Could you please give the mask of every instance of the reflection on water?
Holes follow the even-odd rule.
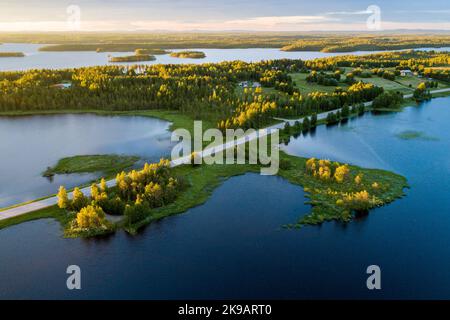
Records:
[[[318,127],[315,134],[292,140],[286,149],[291,153],[343,161],[371,167],[391,168],[407,177],[411,187],[404,198],[345,224],[332,222],[318,226],[292,230],[281,228],[283,224],[292,222],[309,211],[302,189],[278,177],[249,174],[232,178],[215,190],[211,198],[203,205],[189,210],[183,214],[165,219],[151,225],[134,238],[122,232],[110,237],[96,240],[62,239],[58,223],[48,220],[33,221],[0,231],[0,261],[8,263],[0,263],[0,298],[147,298],[151,299],[242,298],[363,298],[368,299],[391,298],[450,298],[450,231],[450,199],[447,194],[450,189],[450,132],[446,129],[450,113],[450,98],[433,100],[418,107],[407,108],[404,112],[380,115],[367,115],[350,121],[344,126]],[[82,270],[82,291],[68,291],[65,286],[66,277],[65,270],[69,264],[78,264]],[[366,267],[374,264],[381,267],[382,291],[369,291],[366,286]],[[413,129],[440,139],[432,141],[398,139],[395,133]]]
[[[117,63],[108,63],[109,56],[121,56],[135,54],[131,52],[43,52],[37,50],[45,44],[17,44],[8,43],[0,45],[0,51],[15,51],[24,52],[27,57],[19,58],[0,58],[0,71],[7,71],[33,69],[45,68],[50,69],[73,68],[102,65],[113,65]],[[156,61],[151,61],[141,62],[138,64],[172,64],[189,63],[193,64],[204,63],[215,63],[225,61],[240,60],[248,62],[257,62],[262,60],[281,59],[285,58],[292,59],[300,59],[305,60],[332,56],[350,54],[360,55],[374,52],[359,51],[348,53],[301,52],[285,52],[278,49],[266,48],[234,49],[188,49],[202,51],[206,54],[206,59],[183,59],[171,57],[170,55],[156,55]],[[177,49],[171,51],[182,51],[187,49]],[[133,65],[137,63],[134,62],[130,63],[120,63]]]
[[[164,155],[169,155],[170,145],[170,134],[168,130],[169,123],[158,119],[144,117],[122,116],[99,116],[87,114],[54,115],[18,117],[0,117],[0,172],[1,180],[9,183],[0,185],[0,207],[35,199],[44,196],[56,193],[58,186],[63,185],[73,187],[90,181],[98,176],[98,174],[83,174],[57,175],[50,179],[41,176],[47,167],[55,165],[58,160],[64,157],[79,155],[100,154],[118,154],[137,155],[152,161],[157,160]]]

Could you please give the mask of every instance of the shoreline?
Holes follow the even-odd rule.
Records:
[[[192,122],[193,120],[187,116],[178,113],[173,111],[160,110],[136,111],[107,111],[91,109],[87,109],[85,110],[60,110],[38,111],[14,112],[10,112],[0,113],[0,117],[4,116],[7,117],[23,116],[46,115],[75,114],[93,114],[103,116],[138,116],[151,117],[171,122],[168,130],[171,131],[182,127],[182,123],[186,121]],[[6,207],[0,209],[0,221],[5,220],[1,218],[1,213],[9,210],[50,198],[54,197],[56,193],[55,194],[41,197],[37,199],[31,200]],[[306,117],[292,119],[278,118],[273,118],[276,120],[281,121],[263,129],[268,129],[276,127],[282,130],[282,125],[287,122],[291,124],[310,116],[304,116]],[[374,111],[387,112],[400,112],[407,107],[413,107],[412,103],[416,103],[411,99],[406,97],[410,101],[405,101],[402,105],[395,109],[379,109]],[[445,89],[440,89],[436,96],[432,96],[432,99],[450,96],[450,88]],[[322,120],[326,118],[326,115],[340,109],[336,109],[318,114],[318,120]],[[373,111],[375,110],[371,108],[367,108],[365,113]],[[325,121],[319,121],[317,125],[324,125]],[[370,106],[371,102],[367,102],[365,106]],[[89,185],[83,185],[79,187],[84,187]]]

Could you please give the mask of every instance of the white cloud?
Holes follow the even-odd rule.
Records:
[[[361,11],[346,11],[328,12],[324,14],[326,15],[364,15],[371,14],[374,12],[367,10],[363,10]]]
[[[251,31],[362,31],[368,31],[365,22],[346,22],[324,15],[319,16],[278,16],[258,17],[245,19],[220,21],[214,20],[192,21],[155,20],[125,21],[81,21],[81,31],[149,31],[156,30],[179,31],[189,31],[193,30],[206,31],[230,31],[234,30]],[[70,31],[70,25],[65,21],[24,21],[20,22],[0,22],[0,30],[4,32],[13,31]],[[404,29],[425,30],[450,30],[450,22],[406,22],[382,21],[382,30]]]
[[[176,21],[140,21],[132,22],[131,24],[140,30],[162,29],[175,30],[210,30],[214,31],[221,30],[278,30],[289,29],[310,24],[317,24],[330,21],[337,21],[337,19],[321,16],[269,16],[267,17],[259,17],[235,20],[217,21],[188,22]]]

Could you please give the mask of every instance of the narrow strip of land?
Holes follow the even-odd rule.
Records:
[[[304,117],[297,119],[274,118],[282,122],[266,128],[258,130],[252,133],[243,136],[238,139],[217,146],[209,147],[198,153],[199,157],[207,157],[215,153],[221,152],[236,146],[270,134],[274,130],[283,128],[286,122],[288,122],[292,125],[296,121],[301,121]],[[0,212],[0,220],[2,220],[18,216],[38,210],[57,204],[57,196],[53,196],[48,198],[10,208]],[[175,167],[184,164],[191,163],[191,156],[189,155],[171,161],[171,166]],[[325,119],[329,113],[336,111],[334,110],[318,114],[317,119]],[[431,91],[432,94],[450,92],[450,88]],[[90,193],[90,187],[85,187],[80,190],[88,197]],[[107,181],[108,187],[113,187],[116,183],[115,179]],[[412,98],[413,94],[408,94],[404,95],[404,99]],[[364,103],[366,107],[371,105],[372,101]],[[68,195],[71,197],[72,193]]]

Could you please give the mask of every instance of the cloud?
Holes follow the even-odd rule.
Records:
[[[324,22],[337,21],[338,19],[321,16],[268,16],[266,17],[258,17],[243,19],[229,20],[221,21],[213,20],[197,22],[175,21],[164,20],[160,21],[155,20],[149,21],[140,21],[132,22],[131,24],[140,30],[162,29],[177,30],[206,30],[210,31],[225,30],[280,30],[293,28],[309,24],[319,24]]]
[[[182,20],[141,20],[137,21],[119,20],[81,20],[80,27],[80,31],[153,31],[157,30],[174,31],[231,31],[235,30],[248,31],[364,31],[368,31],[365,21],[345,21],[325,15],[319,15],[315,16],[274,16],[256,17],[243,19],[225,20],[184,21]],[[65,21],[23,21],[19,22],[0,22],[0,30],[5,32],[12,31],[71,31],[72,26]],[[408,29],[411,30],[450,30],[450,22],[409,22],[381,21],[382,30]]]
[[[328,16],[331,15],[363,15],[372,14],[373,12],[369,10],[363,10],[361,11],[344,11],[328,12],[324,14]]]

